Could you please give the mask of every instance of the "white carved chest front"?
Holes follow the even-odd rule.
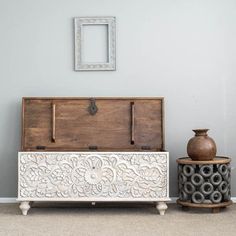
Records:
[[[18,199],[21,203],[20,208],[25,216],[30,208],[29,202],[34,201],[88,201],[92,202],[105,201],[134,201],[132,202],[149,201],[154,203],[162,216],[167,208],[165,201],[169,201],[169,156],[168,152],[19,152],[18,159]]]

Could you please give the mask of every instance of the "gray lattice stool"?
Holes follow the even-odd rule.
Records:
[[[231,159],[227,157],[217,157],[213,160],[209,161],[194,161],[186,157],[177,159],[178,167],[178,175],[179,197],[177,203],[181,205],[185,208],[188,207],[211,208],[214,213],[219,211],[219,209],[227,206],[232,204],[230,193],[230,174],[231,170],[230,167],[230,163]]]

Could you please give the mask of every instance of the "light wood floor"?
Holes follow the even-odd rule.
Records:
[[[17,204],[0,204],[0,236],[7,236],[15,235],[20,236],[33,236],[37,235],[52,236],[70,236],[74,235],[89,236],[95,235],[110,236],[122,236],[127,235],[144,236],[142,235],[152,236],[199,236],[203,235],[212,236],[236,236],[236,204],[218,213],[212,214],[208,209],[183,211],[181,208],[174,204],[170,204],[165,216],[158,215],[156,210],[153,205],[147,204],[141,204],[137,205],[131,204],[98,204],[94,207],[87,204],[66,205],[64,204],[50,205],[50,207],[36,203],[34,208],[30,209],[28,216],[22,216]]]

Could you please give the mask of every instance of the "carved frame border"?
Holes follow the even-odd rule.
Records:
[[[114,17],[77,17],[75,18],[74,19],[74,31],[75,41],[74,39],[75,47],[75,71],[109,71],[116,70],[116,18]],[[81,54],[83,46],[83,40],[82,29],[83,25],[107,25],[108,27],[108,62],[106,63],[83,63],[82,61]]]

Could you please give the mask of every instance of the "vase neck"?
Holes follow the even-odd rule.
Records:
[[[195,136],[207,136],[207,133],[209,129],[196,129],[192,131],[195,132]]]

